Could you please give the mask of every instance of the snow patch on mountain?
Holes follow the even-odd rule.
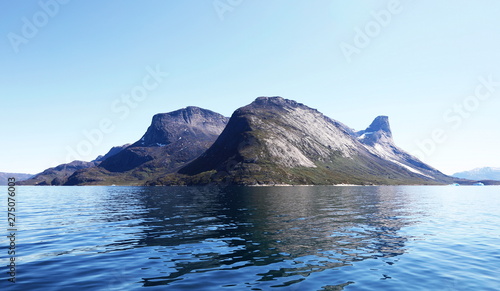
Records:
[[[395,163],[408,170],[412,172],[429,178],[434,179],[436,179],[435,178],[429,175],[425,174],[422,172],[414,168],[400,162],[395,160],[389,160],[394,163]]]

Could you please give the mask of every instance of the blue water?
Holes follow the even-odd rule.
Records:
[[[411,186],[407,187],[237,187],[221,189],[214,187],[90,187],[19,187],[17,191],[18,205],[17,261],[17,284],[7,282],[7,239],[5,234],[0,240],[0,290],[302,290],[500,290],[500,187]],[[5,194],[1,201],[3,214],[7,203]],[[8,226],[4,214],[3,233]]]

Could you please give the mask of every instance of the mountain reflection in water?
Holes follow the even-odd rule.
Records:
[[[500,219],[497,187],[395,186],[338,187],[332,186],[286,187],[23,187],[18,188],[19,210],[16,215],[19,219],[16,259],[19,276],[13,290],[140,290],[268,290],[280,287],[285,290],[457,290],[499,290],[498,265]],[[0,245],[7,246],[7,235],[0,238]],[[1,281],[7,282],[8,274],[4,271],[0,276]],[[0,259],[5,261],[5,252]]]
[[[312,273],[350,265],[354,262],[366,259],[389,258],[403,254],[408,238],[397,232],[403,227],[411,223],[403,207],[394,202],[397,188],[391,187],[380,188],[370,187],[373,191],[367,194],[367,187],[231,187],[222,189],[215,187],[174,187],[170,188],[141,188],[137,198],[142,201],[145,210],[140,217],[143,235],[129,247],[155,247],[158,256],[153,258],[164,263],[156,266],[157,275],[142,279],[145,286],[170,284],[188,274],[213,271],[245,269],[256,266],[255,281],[269,281],[281,278],[281,284],[286,286],[303,280]],[[286,281],[286,277],[294,278]]]

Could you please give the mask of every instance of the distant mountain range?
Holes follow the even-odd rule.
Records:
[[[16,180],[16,182],[19,181],[27,179],[33,176],[32,174],[16,173],[10,173],[0,172],[0,185],[7,185],[8,183],[8,178],[10,178],[14,177]]]
[[[212,111],[192,106],[168,113],[156,114],[145,134],[133,144],[114,148],[107,154],[91,162],[76,161],[48,169],[23,183],[30,185],[204,185],[208,184],[239,185],[294,185],[303,184],[322,185],[343,184],[374,185],[449,184],[455,182],[466,183],[471,182],[447,176],[407,153],[395,145],[387,116],[379,116],[365,130],[357,131],[301,103],[279,97],[259,97],[252,103],[238,109],[228,118]]]
[[[498,167],[485,167],[481,168],[477,168],[469,171],[459,172],[452,175],[453,176],[459,178],[474,180],[495,180],[500,181],[500,168]]]

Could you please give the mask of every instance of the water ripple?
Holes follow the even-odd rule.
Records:
[[[146,288],[164,290],[266,290],[273,288],[293,290],[499,290],[498,267],[500,263],[500,220],[497,187],[320,187],[231,187],[222,189],[210,187],[20,187],[20,228],[18,240],[19,277],[14,290],[63,290],[77,287],[84,290],[133,290]],[[2,262],[6,262],[6,236],[0,239],[2,250]],[[3,272],[1,280],[7,280]]]

